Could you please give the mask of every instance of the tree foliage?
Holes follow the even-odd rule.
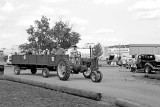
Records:
[[[96,43],[98,44],[94,45],[92,52],[92,55],[98,57],[100,57],[103,53],[102,49],[102,45],[100,43]]]
[[[78,43],[80,39],[80,34],[76,32],[72,32],[72,27],[70,27],[68,23],[64,23],[63,21],[58,21],[60,22],[56,22],[55,26],[53,28],[53,32],[54,38],[57,42],[62,48],[67,49],[71,47],[71,45],[74,45]]]
[[[80,39],[80,34],[72,31],[72,27],[70,27],[68,23],[66,23],[61,20],[57,22],[55,22],[55,24],[51,29],[50,26],[49,19],[47,17],[43,16],[42,16],[41,20],[35,20],[34,25],[30,25],[30,27],[26,30],[29,36],[28,39],[28,43],[25,43],[20,45],[20,49],[21,49],[23,53],[25,50],[32,49],[36,50],[40,49],[44,50],[45,49],[53,50],[51,49],[59,44],[62,48],[68,49],[72,45],[74,45],[78,43]]]

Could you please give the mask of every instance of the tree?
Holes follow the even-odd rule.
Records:
[[[66,22],[65,24],[64,22],[60,20],[59,22],[56,22],[54,27],[53,28],[53,32],[54,38],[60,46],[61,47],[65,49],[67,49],[71,47],[71,45],[75,45],[79,42],[80,38],[80,34],[76,32],[74,32],[72,31],[72,27],[69,27],[69,23]]]
[[[32,49],[36,50],[41,49],[43,50],[47,48],[47,49],[52,50],[52,48],[58,45],[59,44],[62,48],[67,49],[71,47],[71,45],[74,45],[78,43],[80,39],[80,34],[72,31],[72,27],[69,27],[69,24],[62,21],[56,22],[52,29],[50,28],[49,23],[50,18],[49,20],[47,17],[43,16],[42,17],[40,21],[38,20],[35,21],[35,25],[34,26],[32,25],[26,30],[29,35],[28,39],[28,43],[25,43],[20,45],[20,49],[21,49],[23,53],[25,50]]]
[[[28,45],[30,44],[26,43],[23,43],[25,44],[21,44],[19,47],[19,48],[23,54],[24,52],[25,54],[26,49],[27,51],[29,47]]]
[[[34,26],[32,25],[26,30],[29,35],[28,40],[29,43],[26,43],[22,44],[19,46],[22,51],[20,52],[24,52],[25,50],[32,49],[36,50],[41,49],[43,50],[47,48],[47,49],[51,50],[52,49],[54,45],[56,45],[55,41],[53,40],[51,39],[53,39],[53,35],[50,28],[49,23],[49,19],[47,17],[43,16],[42,17],[40,21],[39,20],[35,20],[35,24]]]
[[[52,35],[49,24],[49,19],[44,16],[43,15],[40,21],[38,20],[35,21],[35,25],[34,27],[32,26],[31,25],[29,29],[27,29],[27,33],[30,35],[28,39],[29,43],[32,44],[33,48],[45,50],[44,49],[48,48],[46,47],[50,48],[49,45],[50,43],[51,45],[51,40],[53,35]]]
[[[92,55],[98,57],[99,57],[103,54],[102,47],[100,43],[96,43],[98,44],[94,45],[92,52]]]

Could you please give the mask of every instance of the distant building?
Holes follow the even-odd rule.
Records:
[[[139,54],[155,54],[160,55],[160,44],[130,44],[129,47],[130,52],[129,53],[130,55]]]
[[[12,45],[12,48],[8,49],[9,48],[5,48],[3,49],[4,55],[14,54],[15,53],[19,53],[20,52],[19,45]]]
[[[108,49],[108,55],[114,54],[115,55],[125,56],[129,56],[129,45],[115,45],[113,46],[109,46]]]
[[[108,48],[109,47],[105,46],[103,48],[102,46],[102,50],[103,52],[102,57],[107,57],[108,55]]]
[[[81,54],[81,57],[84,58],[89,58],[90,56],[90,49],[88,48],[78,48],[78,50]]]

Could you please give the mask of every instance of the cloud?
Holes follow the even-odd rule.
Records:
[[[7,17],[5,16],[0,16],[0,22],[4,22],[5,21]]]
[[[120,43],[122,41],[121,38],[117,37],[116,37],[113,35],[109,33],[113,33],[116,31],[112,29],[102,28],[100,29],[97,30],[97,31],[89,33],[85,33],[82,35],[81,36],[81,41],[79,42],[82,42],[77,45],[81,46],[79,45],[84,45],[86,43],[92,43],[96,44],[97,43],[101,43],[103,45],[107,46],[108,45]]]
[[[106,39],[108,40],[106,41],[111,42],[115,42],[116,43],[121,41],[121,40],[115,37],[110,37]]]
[[[12,12],[14,9],[14,7],[12,3],[10,2],[6,2],[1,8],[0,6],[0,10],[4,12]]]
[[[127,9],[131,11],[134,10],[149,10],[160,9],[160,0],[142,0],[144,1],[139,1],[135,4],[132,6]]]
[[[26,26],[33,25],[35,20],[37,20],[41,18],[42,17],[34,16],[36,15],[33,15],[29,16],[24,16],[20,17],[18,23],[17,21],[17,26]]]
[[[160,18],[160,10],[151,10],[149,11],[145,11],[139,12],[134,16],[138,19],[156,19]]]
[[[112,29],[106,29],[102,28],[104,29],[100,29],[95,32],[97,34],[103,34],[116,32]]]
[[[86,27],[80,27],[76,30],[79,32],[82,32],[86,30]]]
[[[73,24],[72,30],[76,32],[80,33],[80,35],[82,35],[86,34],[87,28],[84,26],[74,26]]]
[[[20,26],[26,26],[31,25],[33,24],[35,20],[39,20],[42,16],[43,15],[47,17],[47,18],[51,18],[53,17],[54,19],[59,16],[66,16],[70,15],[71,12],[68,10],[63,9],[59,8],[55,8],[44,6],[39,6],[38,8],[29,13],[29,15],[21,16],[18,21],[17,25]]]
[[[57,8],[55,9],[57,13],[57,14],[62,15],[70,15],[71,13],[71,11],[66,9]]]
[[[48,3],[52,3],[65,2],[69,0],[67,0],[40,0],[40,1]]]
[[[54,8],[45,6],[39,6],[33,13],[33,14],[38,15],[44,15],[51,14],[55,14],[55,12]]]
[[[18,10],[26,9],[30,8],[31,4],[19,4],[17,7]]]
[[[97,44],[95,43],[100,43],[105,46],[108,46],[117,44],[122,43],[120,44],[126,43],[125,39],[118,36],[112,35],[108,36],[110,35],[103,35],[101,36],[97,34],[93,33],[89,33],[81,35],[81,40],[79,44],[78,43],[79,47],[81,44],[81,46],[85,44],[86,43],[92,43]]]
[[[85,25],[89,24],[89,21],[87,20],[76,17],[71,17],[69,18],[71,23],[78,25]]]
[[[6,33],[1,33],[0,40],[4,42],[0,42],[0,47],[3,48],[11,48],[13,44],[14,45],[18,45],[24,43],[22,42],[26,42],[24,39],[24,37],[20,35],[18,37],[18,34],[13,32],[12,33],[10,32],[4,32]]]
[[[39,19],[43,16],[41,15],[44,15],[48,17],[48,15],[56,13],[55,12],[55,10],[53,8],[45,6],[37,6],[37,7],[32,9],[31,7],[32,11],[28,12],[26,10],[26,14],[21,16],[21,18],[20,16],[17,22],[17,25],[20,26],[26,26],[33,25],[35,20],[41,20]],[[24,5],[20,5],[22,6],[19,6],[19,8],[23,8],[27,6]]]
[[[88,25],[89,23],[89,21],[88,20],[77,17],[76,17],[69,15],[70,16],[62,17],[63,22],[64,21],[68,21],[71,25],[72,24],[76,27],[82,26],[81,27],[85,25]],[[84,28],[81,29],[84,30]]]
[[[48,6],[39,6],[33,13],[33,14],[42,16],[43,15],[50,17],[53,17],[55,19],[57,17],[66,17],[70,15],[71,13],[71,11],[66,9],[60,8],[56,8]]]
[[[114,4],[121,3],[127,1],[125,0],[94,0],[94,3],[99,5],[100,4],[107,4],[105,5]]]
[[[141,19],[155,19],[160,18],[160,0],[145,0],[141,1],[136,2],[136,4],[133,4],[135,5],[129,7],[128,10],[128,11],[132,11],[135,12],[134,15],[136,18]]]
[[[32,4],[30,4],[16,3],[12,1],[8,1],[4,2],[4,3],[0,5],[0,12],[5,13],[5,14],[7,13],[11,14],[10,13],[16,12],[20,10],[21,12],[23,9],[27,9],[31,7],[29,6]]]
[[[2,41],[2,39],[6,39],[10,37],[12,35],[10,34],[3,34],[0,36]]]

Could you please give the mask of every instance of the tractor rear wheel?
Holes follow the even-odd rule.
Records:
[[[71,71],[69,62],[68,61],[68,60],[61,58],[63,59],[60,59],[57,67],[57,71],[58,77],[61,79],[59,80],[63,80],[66,81],[70,76]]]
[[[91,74],[92,73],[90,68],[88,68],[88,70],[84,72],[83,73],[84,77],[86,78],[90,78]]]
[[[19,66],[15,66],[14,69],[14,73],[15,75],[19,75],[20,73],[20,67]]]
[[[49,72],[48,68],[43,68],[42,72],[42,76],[45,78],[48,78],[49,74]]]

